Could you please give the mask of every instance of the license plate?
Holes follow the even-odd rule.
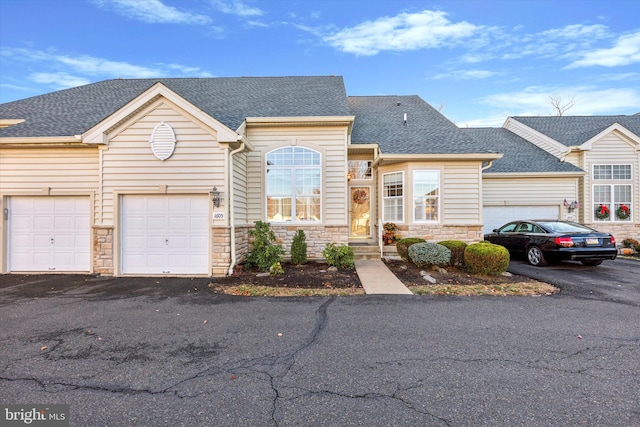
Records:
[[[586,244],[589,245],[597,245],[599,244],[599,240],[596,238],[587,238],[586,240]]]

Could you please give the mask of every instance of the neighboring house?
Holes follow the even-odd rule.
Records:
[[[566,217],[586,224],[600,230],[612,233],[620,242],[627,237],[640,238],[640,114],[625,116],[568,116],[546,117],[511,117],[504,123],[504,128],[516,134],[565,163],[574,165],[585,172],[575,183],[575,198],[567,192],[566,200],[569,206],[561,206],[562,217]],[[607,215],[596,216],[596,211],[602,210],[601,205],[608,211]],[[624,210],[623,215],[618,215],[620,207]],[[579,208],[573,208],[576,204],[571,205],[575,200]]]
[[[582,148],[595,155],[611,144],[624,158],[623,164],[600,155],[595,168],[598,183],[609,173],[623,183],[604,181],[596,186],[584,172],[594,159],[584,159],[584,153],[558,149],[565,141],[552,141],[524,118],[509,118],[505,129],[460,129],[417,96],[347,97],[342,77],[302,77],[109,80],[0,105],[0,272],[86,272],[110,275],[226,275],[249,251],[249,231],[256,221],[268,221],[288,252],[295,230],[305,230],[310,258],[320,258],[327,242],[377,244],[381,223],[396,222],[401,236],[419,236],[435,241],[445,239],[482,240],[483,227],[527,213],[565,217],[564,199],[593,205],[590,187],[603,202],[603,185],[611,186],[612,205],[630,202],[632,217],[625,221],[598,222],[597,226],[616,225],[620,231],[638,234],[638,200],[639,176],[637,116],[627,116],[635,125],[621,123],[587,137]],[[582,207],[571,214],[591,222]],[[630,184],[631,198],[619,198]]]

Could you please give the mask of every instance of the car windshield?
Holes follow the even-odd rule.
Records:
[[[541,224],[545,227],[549,229],[554,232],[565,233],[576,233],[590,232],[595,231],[587,227],[577,223],[563,222],[542,222]]]

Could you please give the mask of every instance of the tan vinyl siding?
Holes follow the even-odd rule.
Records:
[[[322,164],[322,223],[328,225],[347,225],[346,188],[347,160],[347,127],[335,126],[325,127],[264,127],[248,128],[247,137],[255,149],[247,154],[247,192],[248,220],[252,223],[258,220],[266,220],[265,215],[264,159],[266,154],[275,149],[293,145],[312,149],[317,151],[321,154]]]
[[[483,205],[488,206],[561,206],[565,198],[570,202],[578,199],[578,184],[575,177],[567,178],[538,178],[530,177],[516,178],[511,177],[507,178],[496,178],[484,179],[483,184]]]
[[[98,156],[97,149],[81,147],[77,148],[50,148],[28,149],[0,149],[0,193],[17,193],[26,194],[31,193],[38,194],[44,189],[51,189],[51,193],[69,191],[92,192],[97,189],[98,177]]]
[[[232,181],[234,196],[234,211],[236,224],[241,225],[247,223],[247,192],[246,188],[247,178],[247,154],[243,152],[234,155],[233,160],[234,164]]]
[[[469,164],[444,164],[443,179],[442,177],[443,187],[442,193],[443,197],[441,204],[445,224],[481,224],[481,215],[482,203],[481,199],[482,189],[480,165],[477,163]]]
[[[101,151],[103,210],[103,224],[114,224],[114,196],[119,193],[135,192],[164,193],[209,193],[214,186],[226,193],[226,176],[227,172],[225,148],[220,146],[209,128],[205,128],[198,121],[169,102],[159,101],[110,134],[108,148]],[[166,160],[162,161],[155,157],[151,149],[149,140],[155,126],[164,121],[173,128],[177,141],[175,150],[172,156]],[[215,211],[224,210],[223,205]]]
[[[599,164],[603,165],[607,164],[616,165],[631,165],[632,173],[632,180],[623,183],[633,184],[633,202],[631,207],[632,217],[632,222],[640,222],[640,152],[635,149],[630,143],[618,137],[615,132],[608,134],[598,141],[593,143],[591,150],[583,152],[583,160],[586,173],[584,181],[584,206],[588,208],[584,210],[584,214],[583,221],[588,222],[593,221],[592,202],[592,195],[593,185],[596,184],[592,178],[593,170],[593,165]],[[600,180],[597,183],[606,184],[612,183],[612,181]],[[603,223],[599,221],[595,223],[599,225]],[[622,181],[615,181],[615,183],[622,183]]]

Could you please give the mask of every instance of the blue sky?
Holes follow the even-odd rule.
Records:
[[[348,95],[419,95],[459,126],[500,126],[509,115],[555,115],[552,96],[563,105],[574,100],[566,115],[633,114],[640,112],[640,3],[636,0],[501,0],[493,1],[469,0],[9,0],[0,0],[0,103],[112,78],[276,76],[309,75],[343,75]]]

